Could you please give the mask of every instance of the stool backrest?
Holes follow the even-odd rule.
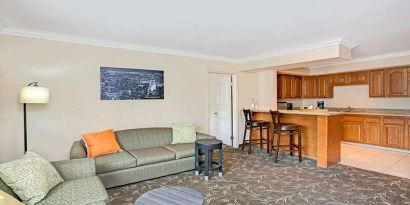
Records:
[[[252,113],[250,109],[243,109],[244,116],[245,118],[245,122],[251,122],[252,120]]]
[[[274,125],[279,125],[280,123],[280,115],[279,111],[274,111],[270,110],[271,118],[272,116],[272,121]]]

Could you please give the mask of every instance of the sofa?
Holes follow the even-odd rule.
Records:
[[[100,156],[94,158],[95,162],[97,176],[99,177],[106,188],[114,187],[169,175],[194,169],[195,157],[194,159],[195,149],[195,143],[179,144],[172,144],[173,136],[172,128],[139,128],[125,130],[115,131],[116,138],[122,150],[116,153]],[[70,159],[83,159],[87,157],[86,149],[81,140],[73,142],[70,154]],[[196,133],[196,139],[214,139],[215,137],[201,133]]]
[[[100,180],[96,175],[95,164],[95,160],[90,158],[83,159],[67,160],[51,162],[58,172],[64,181],[56,186],[48,192],[47,196],[36,205],[84,204],[95,205],[102,205],[107,203],[108,195],[103,185]],[[17,199],[20,200],[10,187],[9,188],[0,177],[0,189]]]

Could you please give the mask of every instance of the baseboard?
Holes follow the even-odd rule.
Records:
[[[403,153],[410,154],[410,150],[407,150],[392,148],[379,146],[366,144],[358,143],[343,141],[342,140],[342,144],[347,144],[359,146],[364,147],[377,149],[389,151],[398,152]]]

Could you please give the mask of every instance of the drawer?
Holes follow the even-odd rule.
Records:
[[[379,117],[368,117],[364,119],[365,122],[374,123],[380,123],[381,122],[381,118]]]
[[[364,120],[365,119],[361,116],[355,116],[349,115],[345,115],[343,119],[345,120],[343,121],[354,122],[363,122]]]
[[[383,121],[384,124],[400,125],[404,125],[405,123],[405,118],[399,118],[385,117]]]

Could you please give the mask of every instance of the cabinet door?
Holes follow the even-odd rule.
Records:
[[[369,83],[369,72],[367,71],[362,71],[358,72],[354,72],[348,73],[346,75],[346,84],[349,85],[365,85]]]
[[[361,122],[356,122],[346,121],[344,122],[343,123],[343,140],[347,141],[356,142],[363,142],[363,123]]]
[[[322,98],[332,98],[333,96],[333,88],[330,84],[330,81],[329,76],[318,76],[317,79],[317,91],[318,89],[317,97]]]
[[[346,75],[343,73],[339,74],[334,74],[329,76],[330,85],[333,86],[337,86],[346,85]]]
[[[379,117],[374,117],[376,118],[366,118],[364,122],[364,143],[375,145],[382,145],[382,132],[381,121]]]
[[[292,77],[288,75],[278,75],[278,85],[277,83],[278,91],[278,98],[292,98]]]
[[[305,98],[316,98],[317,96],[317,78],[314,76],[303,76],[302,79],[302,97]]]
[[[390,69],[386,69],[385,72],[385,82],[386,96],[391,97],[397,97],[408,96],[408,90],[407,92],[408,84],[407,86],[408,81],[407,77],[408,73],[407,68],[394,68]]]
[[[398,148],[403,149],[405,148],[404,144],[405,130],[405,120],[404,118],[394,117],[385,117],[383,121],[383,140],[384,140],[383,144],[388,147]]]
[[[369,97],[383,97],[385,96],[385,92],[384,85],[385,87],[384,80],[384,70],[376,70],[374,71],[370,71],[369,76]]]
[[[300,76],[293,76],[292,86],[293,84],[292,91],[292,98],[301,98],[302,96],[302,77]]]

